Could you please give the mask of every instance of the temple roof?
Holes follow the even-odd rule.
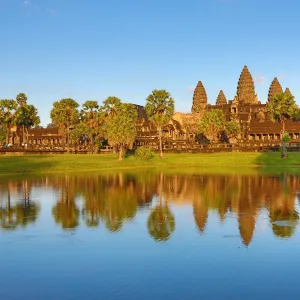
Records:
[[[293,96],[289,88],[287,87],[285,91],[285,93]]]

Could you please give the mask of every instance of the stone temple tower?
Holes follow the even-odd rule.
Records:
[[[242,71],[238,82],[237,93],[237,99],[240,103],[249,104],[254,104],[258,103],[258,100],[256,95],[255,92],[254,82],[252,76],[249,71],[246,65],[243,69]]]
[[[207,95],[204,87],[201,81],[199,81],[195,89],[193,97],[192,113],[195,114],[203,114],[206,108],[207,102]]]
[[[216,103],[216,105],[225,105],[227,104],[227,100],[224,94],[223,90],[220,90],[220,91],[217,98]]]
[[[282,87],[277,78],[278,77],[275,77],[272,82],[269,89],[268,98],[268,102],[271,101],[276,94],[283,93],[283,91]]]

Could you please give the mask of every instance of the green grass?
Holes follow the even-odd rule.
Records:
[[[300,170],[300,152],[289,153],[289,159],[282,159],[279,153],[246,153],[234,152],[232,153],[218,153],[208,154],[204,153],[192,154],[185,153],[179,154],[166,154],[163,159],[157,157],[145,162],[137,160],[134,156],[129,156],[122,161],[118,161],[116,155],[34,155],[14,156],[4,155],[0,157],[0,175],[17,174],[47,174],[61,172],[98,172],[112,170],[132,170],[143,169],[147,170],[152,169],[157,170],[161,169],[165,171],[172,169],[172,171],[189,172],[200,171],[214,173],[222,173],[224,169],[232,169],[236,172],[242,172],[255,168],[267,171],[272,169],[277,170],[290,169],[296,171]]]

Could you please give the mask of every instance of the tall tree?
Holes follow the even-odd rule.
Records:
[[[15,113],[15,121],[16,125],[22,127],[22,138],[23,142],[27,142],[28,138],[28,129],[35,126],[39,125],[40,121],[40,119],[38,115],[38,112],[34,105],[22,104],[17,109]],[[26,135],[25,133],[26,130]]]
[[[214,142],[218,139],[217,138],[221,131],[225,129],[226,122],[224,114],[222,110],[216,109],[212,109],[214,110],[206,111],[204,115],[199,124],[199,130],[198,128],[199,133],[203,134],[210,140]]]
[[[240,124],[236,121],[235,120],[231,120],[231,121],[226,122],[225,126],[225,130],[227,135],[229,139],[236,139],[239,135],[241,132]]]
[[[1,123],[6,133],[6,143],[10,142],[9,141],[9,138],[12,125],[14,125],[15,120],[15,116],[14,115],[17,108],[17,104],[15,100],[10,100],[4,99],[6,100],[0,100],[0,125]]]
[[[285,158],[287,157],[286,144],[286,121],[293,118],[297,116],[299,110],[296,104],[294,97],[289,93],[284,92],[277,94],[268,102],[267,106],[267,110],[269,114],[269,118],[270,118],[272,122],[281,122],[281,132],[282,146],[283,150],[282,157]]]
[[[61,131],[65,136],[67,141],[67,150],[69,154],[70,144],[70,131],[71,127],[73,127],[78,123],[79,119],[79,113],[78,109],[79,105],[76,101],[70,98],[66,98],[59,101],[54,102],[53,107],[50,114],[52,121]]]
[[[125,151],[132,145],[136,136],[136,129],[135,124],[137,120],[137,111],[133,104],[128,104],[122,103],[117,106],[112,114],[107,115],[105,124],[104,129],[104,134],[108,141],[111,146],[116,148],[119,154],[119,160],[123,159]]]
[[[146,99],[147,102],[145,108],[147,115],[152,123],[153,122],[157,129],[157,133],[159,141],[159,145],[160,157],[163,158],[162,135],[163,126],[164,126],[170,121],[174,113],[174,100],[169,93],[165,90],[154,90]]]
[[[95,139],[101,134],[102,130],[103,120],[104,120],[103,113],[99,110],[99,106],[97,101],[87,101],[83,104],[81,112],[81,123],[83,123],[82,127],[86,127],[86,134],[88,135],[91,149],[92,152],[96,151],[95,150]]]

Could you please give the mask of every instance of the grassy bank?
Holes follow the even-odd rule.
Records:
[[[3,156],[0,157],[0,175],[17,174],[46,174],[60,172],[86,172],[115,170],[138,169],[147,169],[151,168],[168,170],[170,168],[184,171],[184,169],[192,169],[196,170],[203,169],[209,169],[214,172],[218,172],[225,168],[234,168],[242,171],[246,168],[250,167],[269,168],[280,169],[285,168],[300,169],[300,153],[289,153],[289,159],[282,159],[279,153],[238,153],[192,154],[185,153],[179,154],[166,154],[163,160],[157,157],[145,162],[136,160],[134,156],[129,156],[122,161],[118,161],[115,155],[49,155]]]

